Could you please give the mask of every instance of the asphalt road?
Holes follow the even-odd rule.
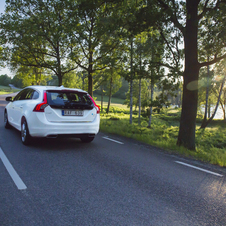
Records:
[[[222,168],[168,154],[156,148],[125,138],[100,132],[91,144],[85,144],[76,139],[35,139],[31,146],[23,146],[20,140],[20,133],[14,129],[6,130],[3,125],[3,112],[6,102],[0,97],[0,193],[0,226],[30,226],[103,225],[109,226],[114,225],[126,225],[131,226],[152,225],[156,226],[161,225],[190,225],[226,225],[226,170]],[[6,157],[17,174],[11,177],[9,173],[12,168],[6,166]]]

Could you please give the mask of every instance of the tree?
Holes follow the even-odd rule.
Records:
[[[224,76],[221,82],[220,90],[219,93],[216,105],[213,113],[209,119],[207,120],[203,120],[202,124],[200,128],[203,129],[205,129],[207,126],[213,119],[217,111],[220,101],[221,96],[225,82],[226,76]]]
[[[220,100],[220,104],[223,112],[223,118],[225,123],[226,121],[226,92],[225,87],[222,92],[223,92],[222,95],[223,96]]]
[[[22,88],[23,87],[22,80],[23,79],[18,78],[18,75],[16,75],[12,78],[11,82],[15,87]]]
[[[155,21],[154,26],[162,32],[165,42],[169,47],[172,50],[177,48],[172,41],[172,37],[175,36],[175,41],[179,41],[181,36],[183,37],[184,47],[184,60],[183,87],[182,109],[177,144],[184,146],[189,149],[195,150],[195,133],[197,109],[198,97],[198,89],[199,71],[202,67],[213,64],[226,57],[225,52],[225,19],[226,5],[224,0],[211,1],[207,0],[203,1],[197,0],[176,1],[172,0],[149,0],[147,7],[145,7],[136,14],[143,15],[139,20],[145,21],[145,26],[149,26],[153,25],[153,18]],[[209,36],[209,43],[208,45],[211,53],[209,61],[199,61],[198,54],[198,33],[200,31]],[[164,35],[168,32],[172,34],[169,36]],[[212,23],[206,23],[206,18]],[[178,56],[180,56],[182,52],[178,52]],[[172,58],[177,55],[171,54]],[[152,14],[152,18],[150,18],[150,11]]]
[[[70,88],[75,88],[82,89],[82,84],[83,86],[82,79],[83,78],[79,77],[78,73],[74,72],[76,71],[72,71],[66,74],[65,75],[63,78],[62,85],[63,83],[63,86]]]
[[[216,102],[214,111],[211,116],[210,115],[208,121],[206,115],[206,110],[205,113],[204,118],[202,124],[200,128],[206,128],[208,124],[212,121],[217,111],[219,104],[221,105],[223,111],[224,121],[225,119],[225,76],[226,78],[225,69],[225,59],[218,63],[217,63],[213,69],[214,73],[212,73],[214,75],[215,73],[215,75],[212,79],[211,90],[209,91],[212,91],[212,97],[213,95],[216,100],[214,101]],[[223,93],[223,98],[222,96]],[[210,74],[211,76],[211,72]],[[208,98],[209,100],[209,97]]]
[[[141,79],[141,83],[141,85],[139,80],[140,79],[135,79],[133,83],[133,107],[134,109],[134,106],[136,111],[138,106],[138,109],[140,104],[143,111],[150,103],[150,93],[149,86],[148,88],[149,83],[148,79]],[[126,96],[125,105],[126,103],[129,108],[130,104],[130,90],[128,90],[127,94],[126,92]],[[141,90],[141,93],[139,93],[139,92],[140,84],[142,88]]]
[[[169,94],[173,95],[173,91],[178,87],[175,77],[174,72],[175,71],[171,69],[167,74],[165,72],[163,59],[164,55],[168,55],[165,51],[167,48],[163,41],[162,36],[158,30],[149,29],[136,35],[135,43],[136,48],[134,50],[134,63],[135,61],[134,69],[137,76],[135,77],[139,78],[139,94],[141,94],[141,78],[145,79],[145,81],[150,83],[149,88],[150,92],[146,98],[146,107],[150,107],[149,112],[149,123],[148,127],[152,126],[151,125],[152,113],[152,108],[155,107],[155,110],[160,110],[161,107],[166,104]],[[159,87],[160,94],[155,96],[157,96],[154,101],[154,88],[155,86]],[[139,95],[139,116],[140,118],[141,105],[144,106]],[[140,121],[138,117],[138,122]]]
[[[70,7],[71,1],[68,0],[62,1],[55,0],[51,1],[27,0],[22,1],[18,0],[12,1],[8,0],[6,3],[6,12],[0,17],[1,25],[1,30],[0,34],[4,42],[5,53],[11,52],[9,62],[12,67],[16,68],[21,65],[51,70],[58,78],[59,85],[62,85],[62,80],[64,75],[77,68],[70,60],[71,42],[69,30],[73,28],[69,22],[73,20],[76,25],[76,20],[72,19],[67,11]]]
[[[103,59],[102,63],[107,65],[107,69],[106,69],[97,75],[95,77],[96,88],[101,88],[101,111],[103,108],[103,96],[104,88],[106,93],[109,97],[106,113],[109,113],[112,95],[119,90],[119,89],[122,85],[122,80],[120,74],[121,69],[119,61],[121,60],[120,57],[120,51],[114,50],[113,50],[111,54],[107,57]]]
[[[119,43],[119,40],[117,34],[119,31],[119,25],[117,16],[115,15],[117,12],[112,5],[111,1],[107,2],[100,0],[93,1],[87,0],[81,0],[76,2],[70,12],[73,18],[77,18],[78,22],[77,26],[75,30],[71,32],[71,36],[75,44],[72,48],[71,56],[73,60],[79,67],[87,72],[88,76],[88,91],[91,96],[93,96],[93,88],[95,84],[93,84],[93,79],[94,75],[107,68],[107,63],[103,65],[103,59],[109,56]]]
[[[4,62],[3,53],[3,49],[1,45],[0,47],[0,68],[3,68],[4,66]]]
[[[2,75],[0,75],[0,85],[7,86],[11,83],[11,78],[6,74]]]
[[[50,75],[46,75],[44,74],[42,69],[35,67],[20,66],[17,70],[16,73],[17,77],[22,80],[22,83],[23,87],[29,86],[32,85],[46,85],[48,80],[52,79]]]

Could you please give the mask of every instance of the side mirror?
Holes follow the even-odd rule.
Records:
[[[12,102],[12,97],[6,97],[5,100],[9,102]]]

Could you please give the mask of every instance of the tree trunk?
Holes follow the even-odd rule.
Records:
[[[83,72],[82,77],[82,89],[85,90],[85,74]]]
[[[58,41],[57,48],[57,69],[58,83],[59,86],[62,86],[62,78],[63,76],[62,75],[61,66],[61,62],[60,58],[61,60],[60,56],[59,47],[59,43]]]
[[[206,95],[206,99],[205,108],[204,119],[203,119],[201,127],[206,123],[207,119],[208,104],[209,94],[209,64],[207,67],[207,80]],[[209,58],[208,56],[208,60],[209,62]]]
[[[151,72],[151,105],[153,101],[154,87],[155,80],[154,79],[154,72],[152,67]],[[150,106],[150,110],[149,114],[150,112],[149,119],[148,128],[152,127],[151,126],[152,116],[152,112],[153,108],[154,107]],[[154,52],[152,39],[151,38],[151,43],[152,55],[151,53],[152,57],[151,56],[152,60],[153,62],[154,60]]]
[[[108,105],[106,113],[108,114],[109,112],[111,100],[112,93],[112,89],[113,79],[111,76],[110,84],[109,97]]]
[[[223,92],[224,96],[223,94],[223,100],[221,105],[222,107],[223,115],[223,119],[225,123],[226,121],[226,117],[225,113],[226,107],[225,109],[226,105],[225,101],[226,95],[226,93],[224,89]]]
[[[139,126],[141,122],[140,118],[141,116],[141,77],[139,80],[139,111],[138,122]]]
[[[139,126],[141,122],[141,121],[140,117],[141,119],[141,79],[142,73],[141,75],[142,65],[142,58],[141,60],[142,56],[141,49],[141,43],[140,45],[140,63],[139,61],[140,67],[140,73],[139,77],[140,75],[139,82],[139,109],[138,122]],[[141,42],[141,36],[140,38],[140,44]]]
[[[153,101],[154,87],[154,83],[151,79],[151,103]],[[148,128],[152,127],[151,126],[152,115],[152,111],[153,107],[151,105],[150,107],[150,112],[149,121]]]
[[[101,112],[103,112],[103,87],[101,85]]]
[[[200,67],[198,62],[197,45],[198,21],[198,16],[197,18],[198,10],[198,5],[199,1],[195,0],[186,0],[186,6],[187,12],[186,27],[184,33],[185,57],[185,69],[183,77],[184,78],[183,87],[182,111],[181,114],[180,125],[177,143],[177,145],[181,145],[191,150],[195,150],[195,140],[196,118],[197,113],[198,91],[198,85],[199,71]]]
[[[92,78],[93,74],[93,51],[91,49],[91,42],[89,45],[89,60],[88,75],[88,93],[89,93],[92,98],[93,96],[93,76]]]
[[[133,38],[131,41],[131,70],[130,85],[130,124],[132,124],[132,114],[133,108],[132,110],[133,104]]]
[[[93,81],[92,74],[92,70],[91,68],[88,72],[88,93],[89,93],[92,98],[93,96]],[[89,67],[92,68],[92,66]]]
[[[205,129],[203,128],[207,128],[206,127],[213,119],[217,111],[219,105],[220,99],[222,92],[225,81],[226,76],[225,76],[222,82],[219,94],[217,103],[215,107],[215,109],[211,117],[204,123],[203,122],[200,128]]]
[[[221,104],[223,113],[223,119],[225,123],[226,121],[226,93],[224,89],[223,91],[224,95],[223,96],[223,100]]]
[[[58,77],[58,86],[62,86],[62,76],[61,75],[57,75]]]
[[[223,113],[223,117],[224,123],[226,118],[225,117],[225,100],[224,98],[224,101],[221,101],[220,99],[220,103]],[[225,94],[224,97],[225,98]]]

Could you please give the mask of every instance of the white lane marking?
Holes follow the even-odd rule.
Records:
[[[207,173],[212,174],[216,176],[223,177],[223,175],[217,173],[207,170],[194,166],[183,162],[178,161],[174,161],[179,164],[180,164],[193,168]]]
[[[21,179],[20,177],[15,170],[12,165],[9,161],[4,153],[0,147],[0,157],[3,163],[11,177],[14,182],[19,190],[23,190],[28,188],[26,186],[24,183]]]
[[[102,137],[102,138],[115,142],[120,144],[124,144],[124,143],[117,141],[107,137]]]

